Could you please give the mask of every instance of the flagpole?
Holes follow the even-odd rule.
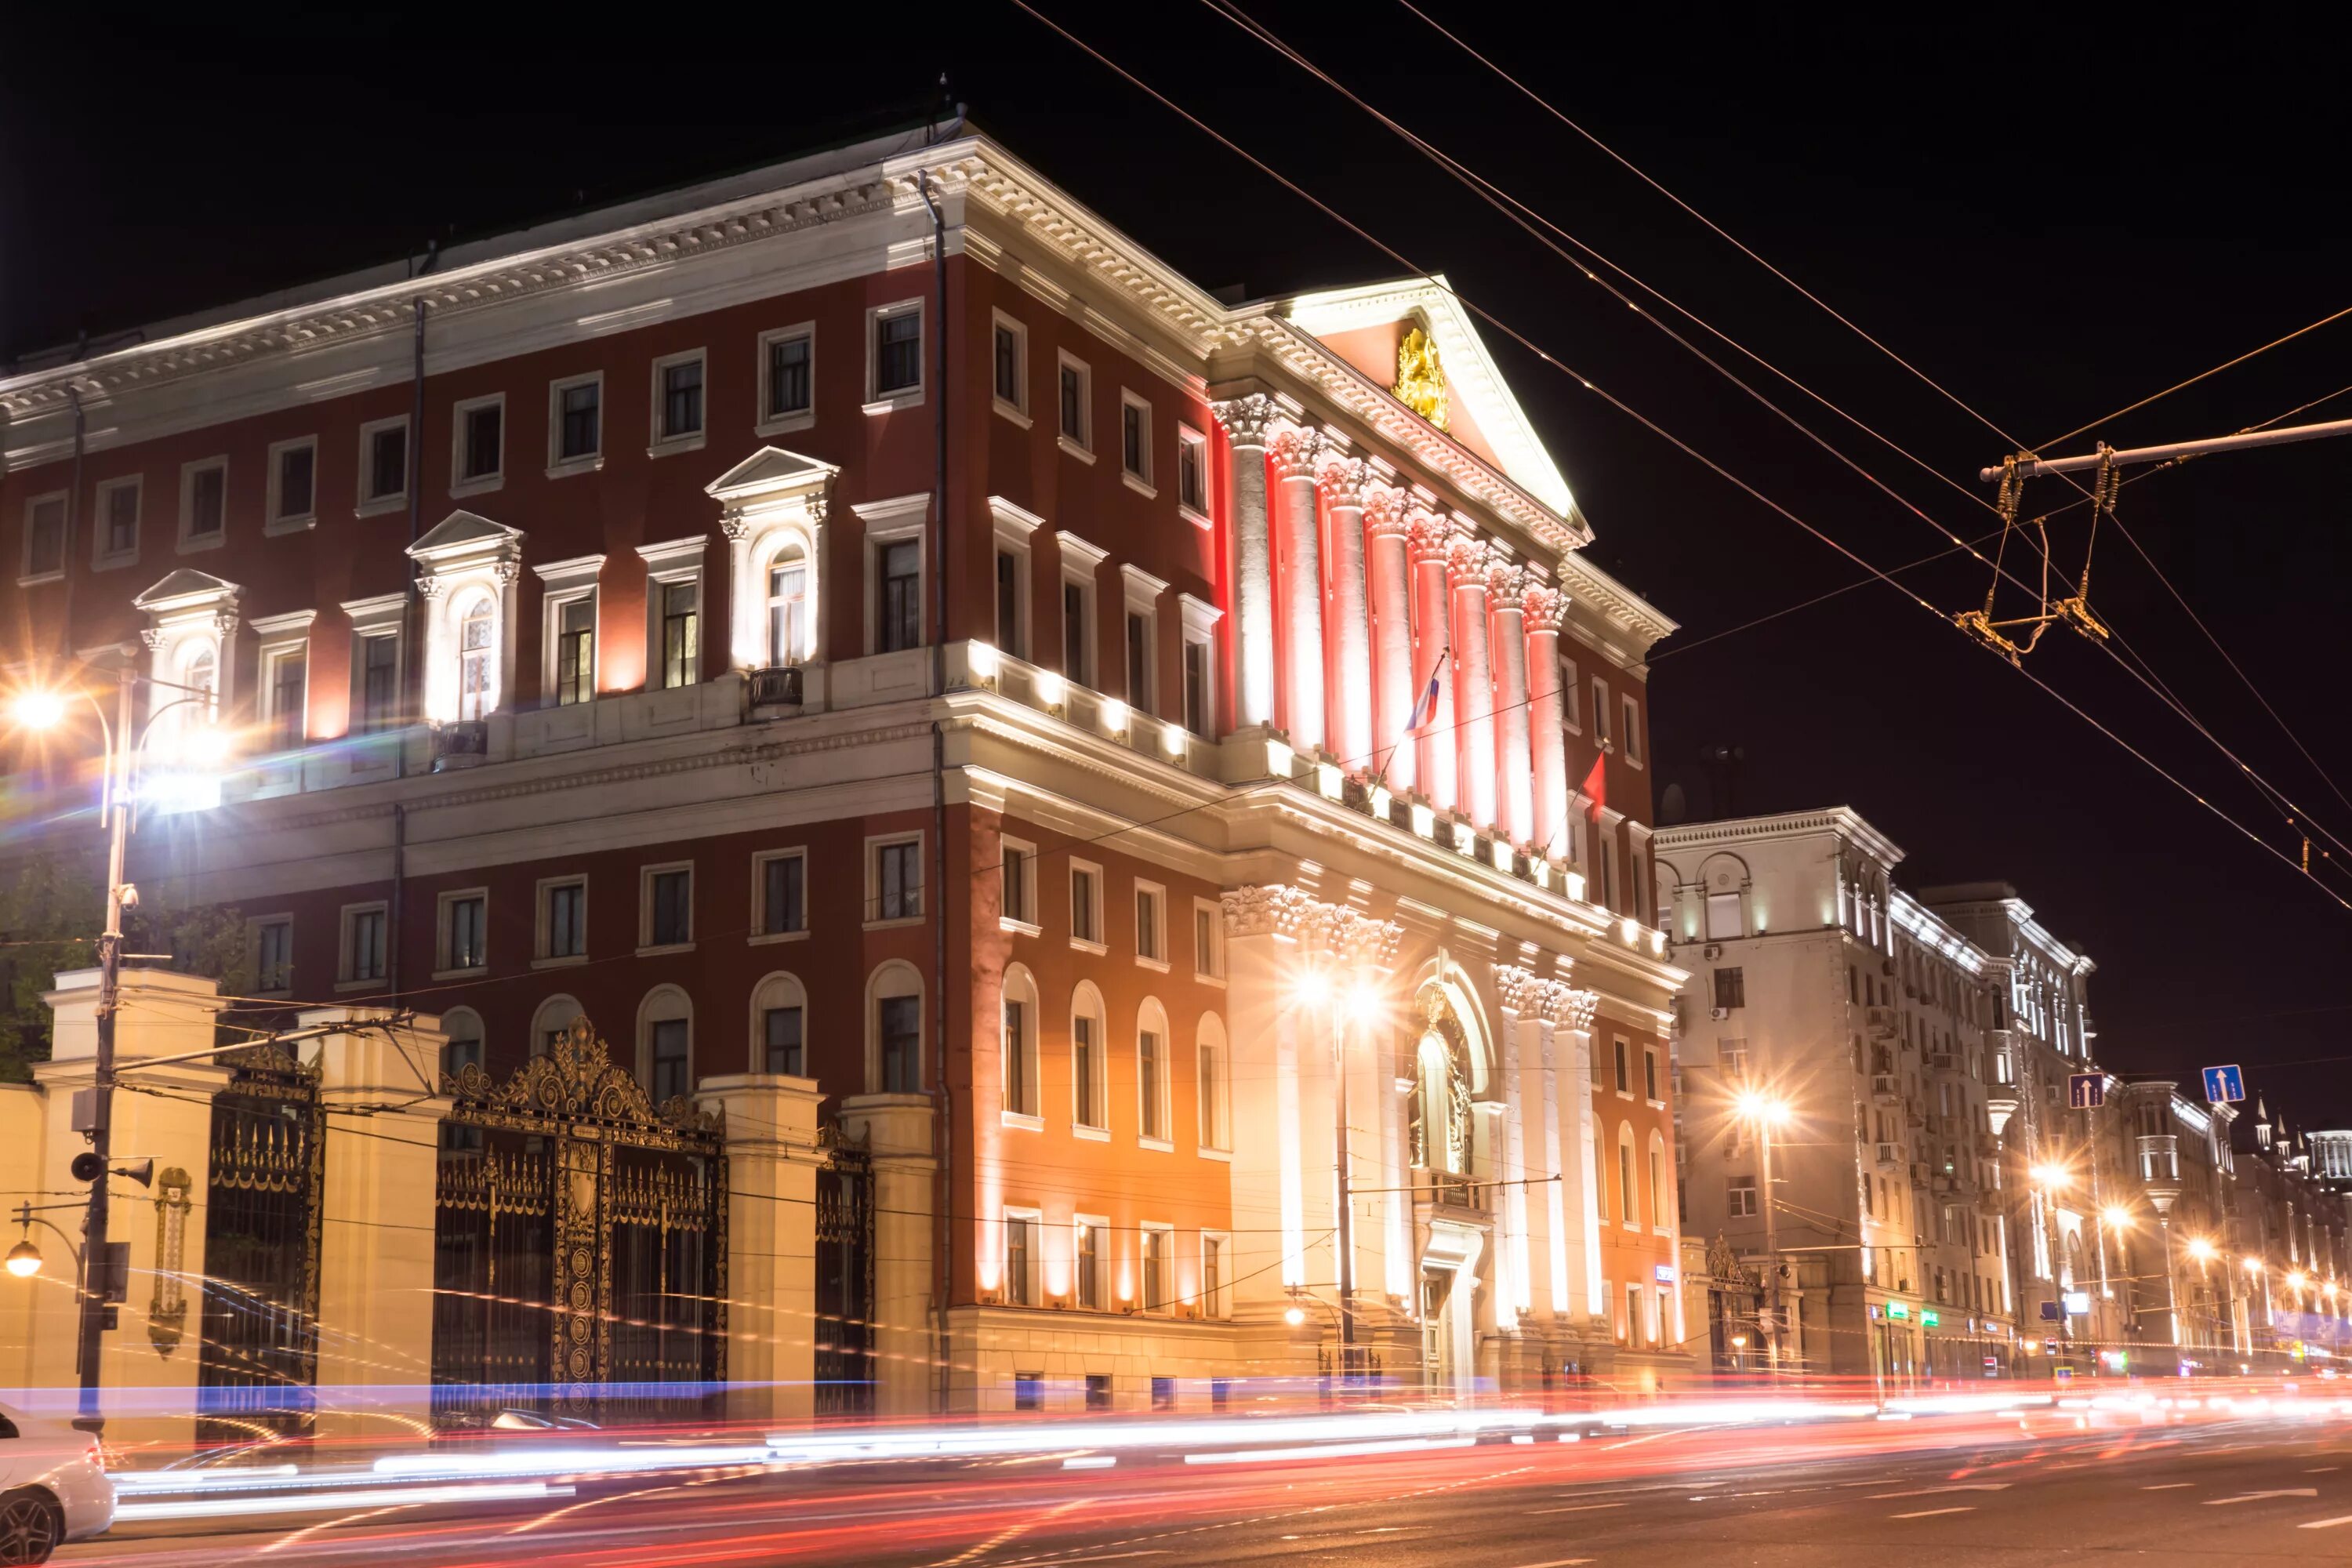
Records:
[[[1403,736],[1389,748],[1387,755],[1376,771],[1370,787],[1383,787],[1387,769],[1393,760],[1394,753],[1406,738],[1412,738],[1433,718],[1438,680],[1450,654],[1450,641],[1441,650],[1422,694],[1408,715],[1408,724]],[[1424,705],[1430,710],[1428,718],[1420,717]]]

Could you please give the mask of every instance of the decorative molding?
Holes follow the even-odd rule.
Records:
[[[1364,522],[1369,533],[1375,538],[1406,538],[1410,534],[1412,511],[1410,491],[1392,486],[1373,485],[1367,488],[1363,501]]]
[[[1289,424],[1277,426],[1269,441],[1267,448],[1271,476],[1276,482],[1314,477],[1318,461],[1323,448],[1323,440],[1319,432],[1310,427]]]
[[[1531,584],[1523,591],[1521,607],[1524,615],[1526,629],[1529,635],[1558,632],[1568,597],[1557,588]]]
[[[1274,425],[1286,416],[1277,400],[1267,394],[1256,394],[1210,404],[1211,409],[1234,448],[1265,448],[1269,443]]]
[[[1365,459],[1328,452],[1317,470],[1317,479],[1329,507],[1360,510],[1364,507],[1367,489],[1372,479],[1372,468]]]
[[[1556,1021],[1574,1031],[1589,1033],[1601,1000],[1600,992],[1591,990],[1578,990],[1563,987],[1559,1009]]]
[[[1404,931],[1401,923],[1380,921],[1346,906],[1326,902],[1293,884],[1263,884],[1225,890],[1221,896],[1226,931],[1230,938],[1268,935],[1297,943],[1304,950],[1347,965],[1392,966]]]
[[[1485,577],[1490,556],[1486,546],[1482,541],[1457,533],[1451,534],[1446,542],[1445,558],[1449,576],[1455,586],[1474,586],[1483,589],[1486,585]]]
[[[1490,559],[1484,574],[1493,609],[1496,614],[1515,613],[1522,608],[1520,602],[1524,575],[1520,567],[1497,560]]]

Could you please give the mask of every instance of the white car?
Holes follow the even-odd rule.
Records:
[[[60,1543],[99,1535],[111,1526],[116,1490],[104,1470],[99,1439],[63,1422],[27,1416],[0,1406],[0,1565],[33,1564],[46,1562]]]

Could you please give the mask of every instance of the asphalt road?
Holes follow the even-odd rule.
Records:
[[[2216,1564],[2352,1560],[2352,1421],[2243,1420],[2089,1426],[2049,1415],[2023,1423],[1964,1420],[1695,1431],[1384,1456],[1202,1466],[1126,1457],[1108,1468],[1063,1469],[1063,1458],[950,1467],[929,1463],[814,1473],[717,1474],[587,1487],[560,1499],[456,1507],[414,1506],[189,1527],[139,1525],[60,1552],[59,1563],[209,1565],[233,1563],[567,1568],[839,1563],[887,1568],[1184,1568],[1191,1563],[1289,1568],[1580,1568],[1764,1565],[2002,1565],[2108,1558]]]

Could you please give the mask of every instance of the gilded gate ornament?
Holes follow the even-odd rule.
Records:
[[[1433,340],[1419,326],[1409,330],[1398,350],[1397,381],[1391,391],[1394,396],[1442,432],[1448,428],[1449,399],[1448,385]]]
[[[157,1178],[154,1203],[158,1218],[152,1294],[148,1311],[148,1335],[158,1353],[168,1355],[182,1341],[188,1310],[184,1269],[186,1225],[192,1206],[192,1178],[185,1169],[177,1166],[165,1168]]]

